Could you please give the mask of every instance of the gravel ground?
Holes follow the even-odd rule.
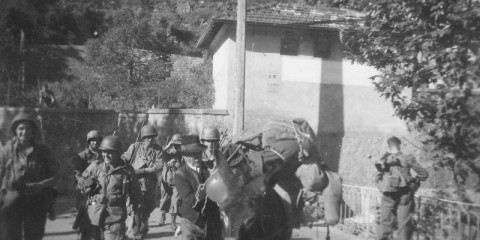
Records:
[[[74,200],[73,198],[65,197],[61,197],[56,203],[57,219],[54,221],[47,220],[46,232],[44,240],[75,240],[79,237],[76,231],[72,229],[72,227],[75,217],[75,213],[73,208]],[[152,216],[149,221],[150,229],[147,239],[178,240],[183,239],[181,235],[175,237],[170,225],[170,220],[167,216],[166,226],[158,226],[160,214],[157,208],[152,214]],[[315,226],[313,228],[303,227],[299,229],[295,229],[292,236],[292,240],[326,239],[326,228]],[[359,237],[342,232],[336,229],[331,229],[330,234],[332,240],[352,240],[361,239]]]

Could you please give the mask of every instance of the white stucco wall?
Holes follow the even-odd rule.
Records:
[[[246,136],[258,132],[268,121],[279,119],[290,120],[298,117],[305,118],[316,132],[320,158],[327,163],[332,170],[338,170],[345,183],[371,185],[374,170],[373,162],[385,152],[385,140],[392,135],[411,139],[404,122],[395,117],[392,105],[375,91],[374,86],[369,78],[378,73],[373,68],[353,63],[343,57],[341,45],[337,35],[331,50],[331,59],[313,58],[313,34],[308,30],[282,29],[275,27],[247,26],[246,49],[245,117]],[[227,86],[220,84],[216,91],[220,91],[217,107],[227,106],[229,114],[229,129],[232,129],[234,106],[234,94],[236,63],[235,35],[234,26],[230,28],[225,41],[218,41],[222,43],[213,52],[215,75],[215,81],[228,81]],[[280,54],[281,37],[295,36],[300,38],[299,56],[286,56]],[[227,62],[228,69],[215,69],[223,65]],[[230,51],[227,58],[224,51]]]
[[[213,67],[212,71],[213,75],[215,90],[215,100],[213,108],[216,109],[227,109],[228,80],[229,63],[233,60],[230,57],[230,49],[232,44],[236,44],[232,40],[228,38],[220,47],[213,56],[212,63],[213,61]]]
[[[374,87],[369,78],[377,73],[373,68],[357,64],[343,58],[341,47],[337,33],[335,33],[330,59],[313,58],[313,38],[315,34],[308,30],[282,29],[270,27],[254,27],[250,26],[247,30],[246,45],[246,77],[245,110],[246,127],[250,129],[260,129],[268,120],[277,119],[289,119],[300,117],[307,119],[316,131],[331,132],[353,132],[379,135],[397,134],[406,132],[405,124],[397,118],[393,117],[394,112],[391,103],[380,97],[379,93],[375,92]],[[228,37],[217,49],[213,55],[214,75],[216,90],[216,97],[215,108],[222,108],[226,107],[229,112],[233,113],[235,73],[235,35],[234,28],[227,33]],[[300,37],[299,56],[280,55],[280,38],[291,36]]]

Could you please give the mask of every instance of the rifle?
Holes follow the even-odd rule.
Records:
[[[141,130],[140,130],[137,135],[136,142],[138,142],[140,136]],[[141,127],[142,129],[145,124],[144,120],[142,123],[142,127]]]
[[[228,129],[227,127],[221,134],[220,137],[219,146],[222,146],[223,144],[223,143],[228,135],[227,133]]]
[[[77,215],[73,224],[72,229],[77,230],[81,230],[82,226],[83,225],[85,220],[87,220],[85,211],[79,210],[81,211],[78,211]]]

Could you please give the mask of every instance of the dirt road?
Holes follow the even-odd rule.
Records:
[[[72,207],[74,203],[74,199],[72,198],[62,197],[57,201],[56,208],[58,215],[55,221],[47,220],[46,234],[43,240],[75,240],[79,237],[76,231],[71,228],[75,219],[75,214]],[[152,214],[152,216],[149,222],[150,230],[147,239],[178,240],[183,239],[181,235],[174,237],[174,233],[170,227],[170,218],[167,218],[166,225],[164,226],[158,226],[160,214],[157,208]],[[314,226],[313,228],[303,227],[299,229],[295,229],[293,233],[292,240],[326,239],[326,228]],[[330,233],[332,240],[354,240],[361,239],[356,236],[344,233],[336,229],[331,229]]]

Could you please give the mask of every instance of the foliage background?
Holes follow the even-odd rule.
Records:
[[[388,1],[380,0],[361,6],[366,13],[365,21],[352,29],[342,32],[343,39],[352,60],[370,65],[380,70],[381,74],[371,79],[377,90],[383,96],[391,101],[396,111],[396,115],[409,123],[412,131],[420,131],[423,135],[423,143],[426,150],[432,153],[431,160],[435,162],[435,167],[452,169],[455,174],[454,179],[458,188],[457,196],[466,201],[479,202],[480,178],[480,117],[479,100],[480,92],[478,88],[480,72],[479,50],[480,24],[480,7],[479,2],[446,0],[400,0]],[[404,91],[414,91],[411,99],[405,97]]]
[[[60,108],[101,108],[122,111],[127,110],[142,111],[155,105],[164,107],[179,106],[191,108],[210,107],[213,101],[211,96],[199,96],[213,91],[213,81],[207,75],[198,71],[210,72],[211,64],[206,63],[199,67],[193,66],[184,73],[176,73],[172,75],[172,54],[201,57],[203,53],[193,47],[197,36],[204,23],[217,11],[222,8],[222,2],[205,4],[201,6],[195,2],[191,12],[183,13],[176,11],[183,1],[88,1],[54,0],[44,1],[22,0],[2,0],[0,12],[0,85],[2,92],[0,96],[0,104],[12,106],[38,106],[38,91],[45,82],[55,92]],[[25,38],[23,51],[20,51],[20,34],[23,30]],[[196,91],[190,90],[193,86],[203,88]],[[25,75],[25,85],[21,79],[21,75]],[[192,74],[200,78],[191,77]]]
[[[127,110],[141,111],[152,106],[181,106],[189,108],[210,107],[213,100],[201,94],[212,93],[212,80],[206,78],[210,68],[209,63],[186,71],[189,75],[172,74],[171,54],[200,57],[204,54],[194,47],[197,38],[211,17],[231,14],[235,12],[236,0],[76,0],[47,0],[43,1],[29,0],[0,0],[0,84],[0,104],[12,106],[38,106],[38,92],[41,85],[48,83],[57,96],[59,107],[68,108],[85,108],[89,107],[113,109],[118,111]],[[337,0],[249,0],[249,7],[266,6],[277,4],[310,8],[325,5],[341,6],[342,2]],[[79,62],[84,61],[90,67],[69,66],[72,60]],[[24,49],[20,52],[20,34],[23,30],[25,38]],[[25,85],[21,81],[23,61],[25,64]],[[83,52],[75,52],[78,46],[86,48],[86,57]],[[41,51],[42,49],[57,49],[51,52]],[[56,74],[46,74],[41,71],[48,71]]]

